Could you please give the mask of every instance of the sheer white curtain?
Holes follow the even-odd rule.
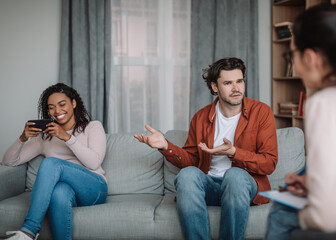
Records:
[[[111,0],[112,14],[112,61],[109,105],[109,128],[111,133],[142,131],[146,123],[163,132],[172,129],[178,129],[187,130],[189,125],[189,99],[190,77],[190,54],[191,0]]]

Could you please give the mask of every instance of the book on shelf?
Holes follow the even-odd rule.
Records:
[[[303,98],[302,109],[301,112],[302,110],[301,114],[303,114],[300,116],[304,116],[305,105],[306,101],[306,93],[304,93]]]
[[[292,52],[291,50],[287,50],[282,53],[282,57],[284,58],[285,62],[285,74],[284,72],[285,77],[292,77],[293,75],[293,57]]]
[[[288,49],[282,53],[282,57],[284,58],[285,64],[285,69],[284,76],[287,77],[293,77],[294,73],[293,64],[293,55],[291,50]]]
[[[293,23],[292,22],[284,21],[286,22],[282,22],[275,24],[274,23],[275,30],[278,36],[278,39],[290,38],[292,35],[292,27]]]
[[[298,111],[298,115],[300,116],[304,116],[304,107],[306,99],[306,93],[302,91],[300,91],[299,104]]]
[[[279,114],[286,115],[290,115],[294,116],[298,115],[298,110],[299,104],[294,103],[290,102],[280,102],[279,105]]]
[[[293,75],[293,63],[291,58],[290,60],[286,61],[286,67],[285,76],[288,77],[292,77]]]
[[[292,61],[292,77],[299,77],[298,72],[297,74],[296,67],[295,69],[293,62],[293,58]]]

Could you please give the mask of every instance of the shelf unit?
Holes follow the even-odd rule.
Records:
[[[278,36],[274,25],[283,22],[294,22],[295,18],[306,9],[315,5],[326,2],[336,3],[336,0],[283,0],[276,2],[273,0],[272,7],[272,107],[275,118],[277,128],[291,127],[291,126],[303,129],[303,121],[304,117],[295,115],[279,114],[279,103],[284,102],[291,102],[297,104],[299,103],[300,93],[302,91],[307,92],[300,78],[296,75],[293,69],[293,76],[286,76],[286,71],[287,63],[283,56],[283,53],[289,50],[291,38],[278,39]]]

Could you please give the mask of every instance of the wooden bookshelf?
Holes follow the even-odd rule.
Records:
[[[307,92],[300,78],[296,74],[294,69],[291,75],[287,73],[290,71],[287,71],[288,65],[283,55],[283,53],[289,50],[291,39],[291,37],[279,39],[278,36],[276,27],[273,25],[284,22],[294,22],[295,18],[306,9],[315,5],[326,2],[336,3],[336,0],[282,0],[276,2],[273,0],[272,9],[272,107],[275,118],[277,128],[281,128],[294,126],[303,129],[303,121],[304,117],[296,115],[279,114],[279,103],[286,102],[290,102],[295,104],[299,103],[300,91]]]

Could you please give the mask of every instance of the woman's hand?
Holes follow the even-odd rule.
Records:
[[[145,143],[150,146],[150,147],[159,149],[166,150],[168,149],[168,143],[164,136],[158,131],[154,129],[150,126],[149,125],[145,125],[145,128],[152,133],[152,135],[146,136],[143,134],[141,136],[135,135],[133,136],[141,142]]]
[[[66,132],[61,126],[54,122],[47,124],[47,128],[44,132],[44,133],[48,133],[51,136],[56,137],[66,142],[67,141],[71,138],[71,135]]]
[[[287,189],[288,191],[297,196],[302,197],[306,197],[308,192],[307,190],[306,183],[306,175],[298,175],[295,173],[287,173],[285,177],[285,183],[288,184]]]
[[[39,131],[40,133],[42,130],[38,128],[30,127],[28,126],[32,126],[36,124],[33,122],[26,122],[25,127],[23,131],[23,132],[19,138],[20,141],[22,142],[26,142],[29,138],[30,137],[35,137],[39,135]]]

